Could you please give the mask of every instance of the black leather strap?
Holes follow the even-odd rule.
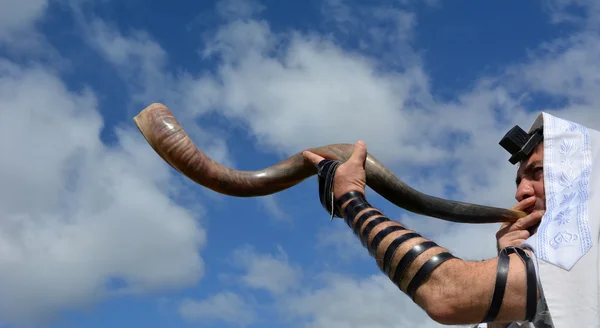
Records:
[[[328,171],[330,167],[333,163],[333,161],[329,160],[322,160],[322,161],[318,163],[318,171],[319,193],[319,198],[321,203],[323,207],[326,207],[326,203],[324,197],[326,197],[325,194],[326,176]]]
[[[417,272],[410,282],[407,288],[407,293],[414,302],[414,297],[418,288],[419,288],[424,281],[428,278],[432,271],[447,260],[455,258],[451,253],[447,252],[443,252],[434,256],[427,261]]]
[[[356,215],[356,213],[352,213],[354,207],[361,204],[365,204],[365,202],[361,199],[358,198],[351,200],[347,205],[344,210],[344,218],[351,221]]]
[[[387,249],[385,253],[382,267],[382,271],[388,276],[391,269],[391,263],[393,259],[394,254],[403,243],[410,239],[414,238],[421,237],[421,235],[415,232],[409,232],[399,236],[391,242]]]
[[[333,217],[338,217],[342,218],[348,213],[341,213],[341,205],[350,199],[359,200],[371,207],[371,206],[366,200],[365,195],[357,191],[352,191],[342,195],[339,200],[335,200],[333,195],[334,191],[334,179],[337,168],[341,165],[340,161],[328,159],[325,159],[317,164],[317,171],[319,186],[319,198],[322,205],[329,214]]]
[[[402,258],[394,270],[394,274],[392,279],[395,283],[399,284],[407,267],[421,254],[427,250],[438,245],[432,241],[425,241],[412,247]]]
[[[326,207],[325,207],[327,211],[332,217],[335,216],[334,201],[334,179],[336,171],[338,167],[341,163],[336,161],[330,166],[325,179],[325,189],[324,193],[323,198],[326,202]]]
[[[360,230],[365,221],[370,218],[377,215],[383,215],[380,211],[376,210],[369,210],[360,215],[360,216],[356,221],[353,226],[351,226],[356,237],[357,236],[360,240]]]
[[[363,247],[367,247],[368,239],[368,237],[374,227],[384,222],[390,221],[390,219],[384,216],[380,216],[380,217],[374,219],[368,222],[363,231],[361,234],[361,238],[360,239],[363,246]]]
[[[357,213],[354,210],[355,207],[359,205],[369,205],[363,199],[359,198],[355,198],[350,201],[344,209],[344,217],[346,217],[350,216],[351,218],[355,217]]]
[[[500,310],[505,288],[506,286],[510,260],[509,255],[515,252],[524,264],[526,269],[526,281],[527,285],[526,292],[526,312],[525,321],[533,322],[537,309],[537,278],[535,270],[535,266],[532,259],[522,248],[512,246],[508,246],[500,251],[498,263],[498,270],[494,292],[488,313],[482,322],[491,322],[495,320]]]
[[[355,199],[361,199],[363,202],[368,203],[365,198],[364,194],[361,193],[357,191],[351,191],[343,195],[337,200],[335,201],[336,211],[337,216],[342,217],[343,217],[343,213],[341,213],[341,208],[344,203],[349,200],[354,198]]]
[[[325,159],[321,161],[317,164],[317,174],[321,175],[322,174],[324,170],[324,166],[326,165],[330,165],[335,160]]]
[[[527,293],[526,310],[526,315],[525,320],[532,322],[535,316],[537,308],[537,278],[535,270],[535,266],[532,259],[523,249],[516,247],[514,249],[524,263],[526,268]]]
[[[338,161],[327,159],[325,159],[318,163],[317,168],[318,179],[319,185],[319,198],[322,205],[329,214],[335,215],[333,209],[334,205],[333,194],[333,184],[335,173],[338,167],[341,163]]]
[[[343,217],[346,222],[350,228],[353,228],[353,224],[354,218],[357,215],[351,215],[352,213],[352,209],[356,206],[360,204],[365,204],[362,200],[357,198],[350,201],[345,208]]]
[[[496,278],[494,289],[489,308],[487,313],[482,322],[482,323],[486,323],[493,322],[496,318],[499,313],[501,307],[505,292],[507,281],[509,268],[510,258],[506,248],[500,251],[498,259]]]
[[[346,207],[345,212],[346,216],[349,220],[353,220],[358,214],[360,212],[371,207],[369,204],[363,202],[357,205],[352,207],[353,208]]]
[[[403,227],[398,225],[393,225],[385,228],[381,230],[375,235],[368,248],[369,252],[371,256],[375,256],[381,242],[384,239],[391,233],[395,231],[403,230],[407,229]]]

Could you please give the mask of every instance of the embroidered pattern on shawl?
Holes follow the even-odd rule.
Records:
[[[555,117],[544,113],[544,168],[545,172],[546,212],[538,231],[538,248],[537,256],[541,259],[570,271],[573,266],[592,246],[592,241],[588,219],[588,188],[591,165],[590,137],[588,131],[584,126]]]

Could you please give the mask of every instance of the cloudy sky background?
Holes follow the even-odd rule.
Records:
[[[174,5],[166,1],[0,0],[0,20],[0,214],[0,327],[330,327],[438,327],[382,274],[341,220],[330,222],[318,202],[316,178],[273,196],[247,199],[227,197],[193,184],[173,171],[152,150],[134,126],[131,118],[150,103],[161,102],[169,106],[199,147],[217,161],[234,168],[252,170],[267,167],[303,149],[333,143],[353,143],[360,138],[366,141],[370,152],[410,185],[435,196],[505,207],[514,205],[514,168],[497,142],[514,123],[527,128],[541,110],[599,129],[600,81],[600,2],[589,0],[459,2],[395,0],[362,2],[347,0],[299,1],[181,1]],[[406,213],[370,191],[369,198],[388,215],[451,249],[458,256],[476,261],[494,256],[497,225],[470,226],[454,224]]]

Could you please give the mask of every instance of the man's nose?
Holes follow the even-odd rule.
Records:
[[[517,191],[515,197],[518,202],[535,195],[534,194],[534,190],[532,185],[528,180],[524,179],[520,182],[520,183],[517,189]]]

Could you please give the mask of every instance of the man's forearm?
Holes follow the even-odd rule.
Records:
[[[444,324],[465,324],[481,322],[489,308],[489,302],[492,297],[497,261],[469,262],[454,258],[448,250],[400,224],[385,217],[384,214],[359,198],[343,202],[341,208],[346,222],[363,244],[375,258],[379,267],[399,288],[410,296],[434,320]],[[509,316],[501,309],[497,317],[499,321],[503,319],[514,320],[515,312]],[[519,274],[514,268],[517,262],[511,260],[509,275]],[[520,313],[516,313],[517,317],[522,317],[526,314],[524,309]],[[513,295],[505,295],[505,302]],[[510,300],[514,303],[524,302],[521,300]]]

